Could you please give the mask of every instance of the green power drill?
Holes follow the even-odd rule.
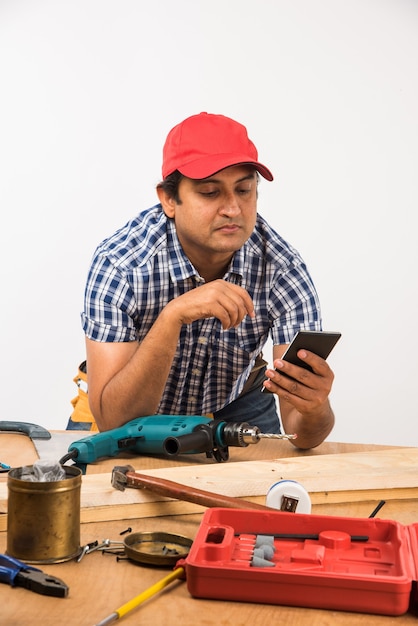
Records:
[[[212,458],[218,462],[228,461],[229,455],[228,446],[243,447],[257,443],[263,438],[291,439],[296,435],[272,434],[264,434],[255,426],[250,426],[247,422],[239,423],[227,422],[201,416],[167,415],[152,415],[134,419],[118,428],[88,436],[76,441],[69,446],[68,452],[59,462],[63,464],[70,460],[74,461],[75,465],[84,471],[87,464],[94,462],[101,458],[117,456],[120,452],[127,451],[140,455],[164,455],[168,457],[174,457],[180,454],[206,453],[207,458]]]

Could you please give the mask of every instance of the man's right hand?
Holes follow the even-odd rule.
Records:
[[[165,306],[166,314],[177,319],[180,325],[191,323],[199,319],[214,317],[220,321],[224,330],[238,326],[246,316],[255,317],[254,306],[251,298],[246,290],[239,286],[220,279],[209,282],[174,299]]]

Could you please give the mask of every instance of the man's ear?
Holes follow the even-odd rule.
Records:
[[[173,197],[170,197],[164,189],[160,187],[157,187],[157,194],[160,202],[167,217],[174,218],[175,213],[175,209],[176,203]]]

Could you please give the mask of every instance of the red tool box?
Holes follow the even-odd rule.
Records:
[[[396,616],[418,608],[417,579],[418,547],[418,523],[406,526],[394,521],[372,518],[353,518],[290,513],[285,512],[211,508],[206,511],[188,556],[178,563],[185,568],[188,591],[193,597],[361,612]]]

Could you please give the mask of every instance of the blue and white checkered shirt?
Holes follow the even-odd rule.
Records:
[[[216,412],[238,397],[262,348],[270,335],[274,344],[289,343],[298,329],[321,330],[321,314],[317,294],[307,269],[300,255],[272,229],[262,217],[258,215],[254,231],[248,240],[234,256],[223,279],[246,288],[254,303],[255,319],[246,316],[237,328],[223,330],[218,318],[202,319],[182,327],[175,356],[158,410],[160,414],[200,415]],[[167,303],[182,294],[199,286],[204,282],[183,252],[172,220],[167,218],[159,204],[135,217],[112,236],[101,243],[96,250],[89,272],[85,293],[85,307],[82,316],[83,329],[88,338],[101,342],[115,342],[142,341]]]

